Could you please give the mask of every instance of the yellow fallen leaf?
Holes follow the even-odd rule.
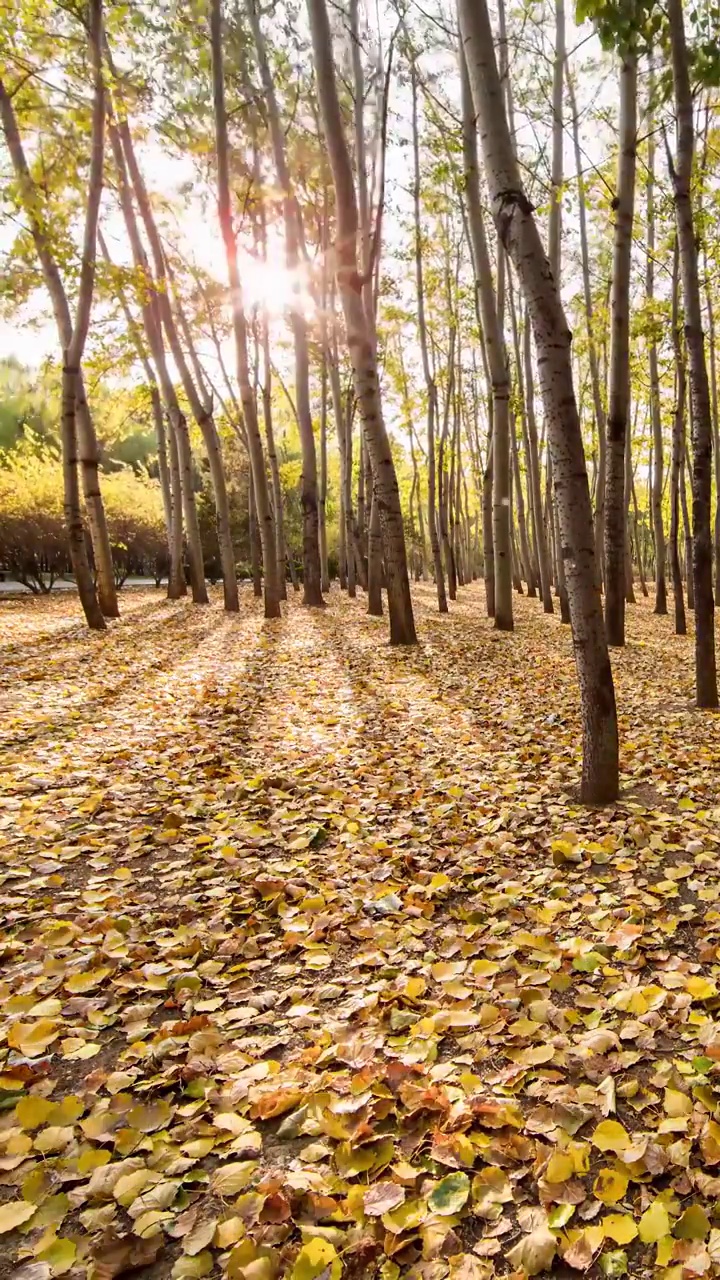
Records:
[[[94,989],[111,973],[110,967],[100,967],[71,975],[64,983],[65,989],[73,994],[83,994]]]
[[[599,1172],[593,1185],[593,1192],[596,1198],[608,1205],[615,1204],[624,1197],[630,1179],[626,1173],[610,1168],[603,1168]]]
[[[575,1170],[575,1163],[571,1155],[561,1152],[555,1152],[550,1158],[546,1167],[544,1175],[547,1182],[554,1183],[562,1183],[574,1176]]]
[[[640,1218],[638,1226],[638,1233],[643,1243],[656,1243],[670,1232],[670,1221],[667,1209],[660,1199],[656,1199]]]
[[[596,1128],[591,1139],[594,1146],[603,1151],[611,1151],[619,1153],[631,1145],[631,1138],[625,1129],[619,1122],[611,1120],[604,1120]]]
[[[605,1235],[621,1245],[629,1243],[638,1236],[638,1227],[633,1218],[628,1214],[611,1214],[604,1217],[601,1222]]]
[[[14,1201],[0,1206],[0,1235],[12,1231],[25,1222],[36,1212],[37,1207],[34,1203],[30,1203],[24,1201]]]

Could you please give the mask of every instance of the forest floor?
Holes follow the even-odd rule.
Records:
[[[516,633],[497,635],[484,615],[482,588],[474,586],[440,619],[429,586],[414,592],[421,644],[412,652],[388,648],[385,624],[333,590],[328,610],[308,613],[291,600],[287,617],[270,623],[245,588],[239,617],[165,601],[153,590],[123,596],[122,619],[101,636],[85,632],[74,599],[5,602],[0,610],[0,1274],[30,1280],[65,1274],[108,1280],[134,1267],[159,1280],[374,1277],[470,1280],[512,1274],[690,1277],[720,1274],[720,993],[720,720],[693,709],[693,647],[644,601],[628,610],[629,646],[613,658],[621,720],[623,797],[615,807],[593,811],[576,804],[580,734],[570,633],[532,601],[516,598]]]

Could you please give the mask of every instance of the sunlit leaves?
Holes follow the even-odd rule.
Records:
[[[474,767],[490,789],[495,748],[466,729],[452,671],[482,672],[465,635],[433,669],[452,715],[438,716],[439,693],[427,675],[397,667],[395,654],[367,648],[343,603],[316,620],[293,608],[271,645],[250,601],[236,621],[240,642],[229,659],[218,612],[179,618],[166,640],[131,613],[153,601],[135,597],[122,628],[109,632],[90,678],[76,637],[55,639],[66,675],[106,689],[146,661],[144,682],[130,678],[92,733],[85,721],[41,722],[57,752],[73,750],[74,765],[48,763],[46,739],[27,747],[20,772],[5,764],[16,790],[12,856],[0,869],[25,914],[5,931],[13,949],[4,965],[0,1159],[9,1205],[8,1249],[45,1250],[54,1268],[146,1266],[154,1260],[177,1280],[201,1280],[221,1263],[231,1280],[336,1274],[337,1265],[400,1280],[409,1250],[428,1251],[444,1280],[489,1280],[506,1266],[537,1275],[552,1264],[611,1277],[713,1253],[720,1149],[716,1093],[718,1046],[714,1009],[718,940],[714,898],[715,818],[698,781],[693,808],[584,814],[563,803],[553,818],[521,799],[483,801],[456,780]],[[534,777],[535,739],[522,728],[508,738],[526,790],[547,785]],[[343,651],[361,690],[338,710],[335,609],[340,614]],[[239,764],[235,728],[267,682],[270,691]],[[67,624],[68,602],[49,601],[40,611],[46,624]],[[383,746],[367,740],[362,726],[384,707]],[[8,1039],[26,1040],[34,1026],[44,1050],[28,1057]],[[88,1063],[66,1057],[68,1043],[101,1049]],[[317,759],[300,750],[312,708]],[[580,859],[552,862],[554,839],[565,841]],[[495,680],[512,680],[494,644]],[[290,844],[318,828],[325,843]],[[387,916],[367,908],[393,894]],[[684,900],[651,886],[680,884]],[[593,953],[602,962],[579,969],[575,961]],[[255,653],[257,678],[246,674],[247,653]],[[36,700],[31,714],[57,714]]]

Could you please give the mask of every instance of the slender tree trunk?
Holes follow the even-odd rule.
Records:
[[[425,315],[424,278],[420,199],[420,163],[417,92],[417,77],[414,58],[411,62],[412,103],[412,128],[414,167],[413,199],[414,203],[414,240],[418,333],[427,395],[427,457],[428,479],[428,520],[430,544],[438,601],[439,613],[448,612],[448,606],[438,532],[435,426],[437,418],[437,390],[430,366]]]
[[[353,528],[352,485],[352,434],[346,418],[340,381],[337,347],[334,292],[331,288],[329,313],[332,318],[332,340],[327,333],[327,325],[323,330],[327,343],[331,392],[340,460],[341,512],[340,518],[341,530],[341,553],[345,561],[346,586],[349,598],[356,598],[355,562]]]
[[[715,509],[714,536],[715,578],[715,596],[716,604],[720,604],[720,416],[717,377],[716,352],[716,340],[714,320],[714,309],[707,274],[707,260],[705,266],[706,288],[706,305],[708,324],[708,342],[713,433],[713,443],[715,468],[716,502]]]
[[[137,323],[130,308],[125,290],[119,283],[115,287],[126,322],[128,331],[145,374],[147,390],[150,398],[157,439],[159,476],[164,509],[169,562],[168,587],[168,599],[175,599],[186,594],[187,590],[182,569],[182,519],[179,496],[179,473],[177,469],[177,451],[172,430],[167,431],[162,401],[154,370]],[[108,265],[113,266],[103,234],[98,228],[98,244]]]
[[[534,380],[532,366],[531,337],[531,325],[529,317],[526,313],[523,332],[525,383],[528,434],[530,479],[533,496],[532,506],[535,523],[535,533],[538,556],[542,599],[544,612],[549,615],[553,613],[550,564],[544,523],[541,486],[540,464],[534,403]]]
[[[551,182],[551,201],[548,222],[548,260],[558,294],[561,286],[562,241],[562,199],[564,175],[563,158],[564,125],[563,118],[563,89],[566,54],[564,0],[555,0],[555,47],[553,69],[553,84],[552,107],[553,116]],[[564,558],[564,549],[560,533],[557,491],[553,478],[552,461],[549,457],[547,465],[552,503],[552,516],[556,562],[556,580],[560,606],[561,622],[570,623],[570,615]]]
[[[495,618],[495,580],[492,512],[493,479],[492,468],[492,438],[494,427],[492,419],[490,420],[487,442],[486,463],[483,471],[482,490],[483,566],[487,617]]]
[[[125,119],[119,127],[125,159],[152,252],[157,283],[155,294],[157,325],[165,334],[194,419],[202,434],[209,467],[215,505],[218,546],[222,568],[224,605],[226,611],[237,612],[239,607],[234,552],[232,542],[229,503],[221,445],[211,408],[205,397],[201,377],[196,385],[185,357],[169,291],[170,281],[163,248],[146,188],[137,160],[128,123]],[[186,452],[180,425],[178,439],[181,455]],[[183,319],[177,298],[175,302],[181,325]],[[189,354],[193,360],[195,354],[191,345]]]
[[[438,509],[441,542],[448,584],[448,594],[451,601],[457,600],[457,582],[456,569],[449,532],[449,479],[447,463],[449,421],[451,412],[454,387],[456,327],[454,317],[451,312],[448,362],[447,363],[448,376],[443,413],[443,421],[440,436],[438,454],[438,476],[439,480]]]
[[[685,428],[683,425],[683,442],[680,477],[680,489],[685,548],[685,575],[687,587],[687,606],[690,611],[695,611],[695,597],[693,575],[693,536],[687,498],[687,486],[686,479],[688,475],[692,476],[692,469],[688,451]]]
[[[624,507],[626,536],[625,541],[625,603],[635,603],[633,579],[632,545],[630,533],[629,519],[632,485],[632,433],[628,428],[625,444],[624,493]]]
[[[327,593],[330,589],[326,519],[327,495],[327,437],[328,381],[327,355],[324,349],[321,356],[322,365],[321,370],[320,452],[319,507],[319,535],[321,578],[321,590]]]
[[[193,603],[208,604],[208,596],[205,581],[202,549],[195,500],[191,446],[185,417],[180,408],[175,390],[168,370],[160,316],[160,304],[140,236],[128,177],[129,157],[134,158],[132,139],[125,121],[118,125],[110,113],[108,119],[108,132],[116,168],[118,194],[131,247],[134,265],[141,278],[153,283],[151,296],[140,296],[141,312],[147,340],[157,371],[162,395],[168,416],[171,437],[174,441],[178,460],[178,474],[182,509],[186,531]],[[146,195],[138,170],[139,182],[133,184],[142,213],[141,192]],[[182,537],[182,523],[179,504],[176,508],[180,532],[175,531],[174,538]]]
[[[579,223],[588,356],[595,421],[598,444],[598,469],[595,493],[595,543],[598,572],[602,574],[606,475],[606,426],[594,325],[594,313],[591,284],[588,242],[585,185],[583,178],[583,164],[580,146],[578,112],[573,84],[568,70],[567,79],[572,118],[574,150],[577,180]]]
[[[631,477],[631,486],[634,515],[634,524],[635,544],[637,556],[638,569],[642,593],[644,597],[648,597],[648,591],[646,581],[644,557],[640,529],[640,522],[638,504],[634,477]]]
[[[75,380],[77,375],[76,370],[66,365],[63,369],[62,392],[62,425],[61,430],[63,461],[64,499],[64,514],[72,568],[80,600],[88,626],[95,630],[103,630],[107,626],[98,599],[88,557],[81,509],[78,476],[77,435],[75,418],[76,398]]]
[[[183,501],[178,444],[175,429],[169,413],[167,419],[167,428],[170,485],[172,505],[171,543],[170,564],[170,580],[168,590],[169,599],[180,598],[187,595],[183,558]],[[205,591],[204,579],[202,585]]]
[[[368,606],[367,613],[373,616],[382,616],[383,612],[382,599],[382,537],[378,505],[374,492],[371,496],[370,515],[368,525]]]
[[[261,318],[263,362],[262,405],[264,434],[270,473],[273,515],[274,541],[276,560],[276,571],[278,600],[287,600],[286,581],[287,574],[286,563],[288,558],[285,533],[282,486],[274,432],[272,401],[272,367],[270,354],[269,333],[267,312],[263,311]],[[297,589],[296,578],[292,584]]]
[[[362,296],[362,277],[358,275],[357,250],[358,220],[357,201],[348,148],[344,133],[335,77],[333,47],[325,0],[308,0],[308,6],[320,113],[333,176],[336,200],[336,275],[345,318],[347,339],[354,380],[355,393],[373,473],[374,495],[379,507],[385,557],[391,644],[416,644],[416,636],[407,564],[402,513],[397,476],[382,412],[375,344]]]
[[[24,209],[50,298],[62,351],[67,352],[73,339],[74,329],[67,296],[42,216],[43,197],[37,189],[28,166],[10,95],[0,80],[0,119]],[[103,614],[108,617],[119,616],[112,554],[99,480],[98,447],[93,424],[85,396],[82,374],[78,360],[78,372],[72,379],[75,398],[75,429],[79,444],[79,462],[84,499],[98,577],[98,598]],[[91,161],[96,160],[93,174],[94,192],[89,192],[88,205],[92,213],[91,203],[97,194],[98,207],[102,188],[104,93],[101,66],[94,69],[93,135],[91,145]],[[99,0],[92,0],[90,30],[91,55],[94,59],[93,22],[97,19],[97,29],[102,30],[102,12]],[[92,264],[94,269],[95,252],[93,239]],[[97,226],[97,211],[93,219]]]
[[[510,389],[504,343],[483,218],[479,187],[476,124],[469,78],[461,46],[460,52],[463,114],[463,148],[465,192],[472,249],[487,357],[492,381],[493,413],[492,454],[492,528],[494,587],[493,594],[495,626],[501,630],[513,630],[509,498],[510,475],[509,466],[509,405]],[[505,270],[501,252],[498,272]]]
[[[459,0],[459,17],[493,213],[501,241],[513,261],[526,298],[536,342],[561,525],[574,647],[579,680],[583,726],[583,772],[580,797],[589,803],[613,801],[618,795],[618,738],[614,688],[595,570],[593,521],[582,438],[572,378],[569,331],[558,292],[522,182],[507,123],[486,0]]]
[[[679,635],[686,635],[686,619],[679,551],[681,465],[684,452],[684,432],[686,379],[679,314],[679,250],[676,238],[674,254],[672,297],[672,331],[675,362],[676,400],[673,421],[671,475],[671,501],[670,552],[674,602],[675,632]]]
[[[93,101],[90,169],[84,227],[79,292],[75,320],[70,341],[64,352],[62,388],[62,433],[65,515],[71,559],[81,602],[89,628],[97,630],[105,629],[102,600],[98,599],[87,556],[78,485],[76,412],[79,404],[85,405],[80,370],[91,317],[95,278],[98,218],[103,185],[105,104],[102,67],[103,19],[102,0],[89,0],[88,15],[89,52],[93,71]]]
[[[673,182],[685,319],[685,329],[689,367],[693,455],[692,480],[693,514],[693,581],[695,604],[696,703],[700,707],[718,707],[712,580],[711,494],[712,478],[712,417],[701,314],[697,243],[695,236],[691,191],[694,139],[693,103],[690,83],[682,4],[682,0],[668,0],[667,10],[669,23],[677,130],[677,155],[675,167],[670,163]]]
[[[254,597],[260,598],[263,593],[261,563],[261,552],[252,474],[251,468],[248,474],[248,523],[251,571]]]
[[[626,54],[622,60],[620,75],[620,139],[613,256],[609,411],[607,419],[607,470],[605,496],[605,619],[608,644],[622,647],[625,643],[626,543],[625,456],[630,398],[630,371],[629,354],[630,318],[629,303],[637,134],[637,61],[634,54]]]
[[[226,254],[232,305],[238,384],[248,442],[263,556],[264,574],[264,611],[267,618],[281,616],[275,531],[266,478],[264,457],[256,404],[249,372],[247,326],[242,297],[237,248],[231,210],[227,121],[222,54],[222,21],[220,0],[210,0],[210,21],[212,56],[212,73],[218,180],[218,213]]]
[[[320,547],[320,517],[318,506],[317,460],[310,402],[310,373],[308,328],[303,308],[298,267],[300,256],[300,235],[297,200],[293,192],[286,152],[285,137],[256,0],[247,0],[246,9],[253,36],[269,125],[277,181],[283,198],[283,212],[287,269],[294,288],[290,316],[294,347],[296,385],[296,407],[302,454],[302,471],[300,481],[300,493],[303,518],[303,603],[313,607],[323,607]]]
[[[660,402],[660,390],[655,317],[653,313],[655,254],[655,202],[654,198],[655,172],[654,101],[655,86],[653,58],[651,54],[649,66],[647,133],[646,206],[647,235],[646,274],[646,297],[650,307],[650,332],[648,348],[650,387],[650,411],[652,428],[653,460],[651,500],[653,530],[655,546],[655,599],[654,612],[659,615],[667,615],[667,596],[665,574],[665,541],[662,512],[663,472],[664,456]]]
[[[517,514],[520,549],[520,560],[524,577],[527,584],[529,598],[535,598],[536,590],[526,524],[524,494],[523,496],[516,432],[515,416],[512,414],[511,429],[511,445],[513,465],[515,506],[517,510]]]

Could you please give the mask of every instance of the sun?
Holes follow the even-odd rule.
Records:
[[[238,263],[244,308],[248,314],[257,309],[264,309],[270,318],[279,318],[298,302],[308,320],[314,311],[309,269],[303,263],[291,271],[286,264],[283,237],[271,231],[268,237],[267,257],[261,258],[243,242],[238,244]],[[197,263],[219,283],[226,284],[228,276],[226,256],[220,236],[202,236],[196,233],[192,238],[193,255]]]

